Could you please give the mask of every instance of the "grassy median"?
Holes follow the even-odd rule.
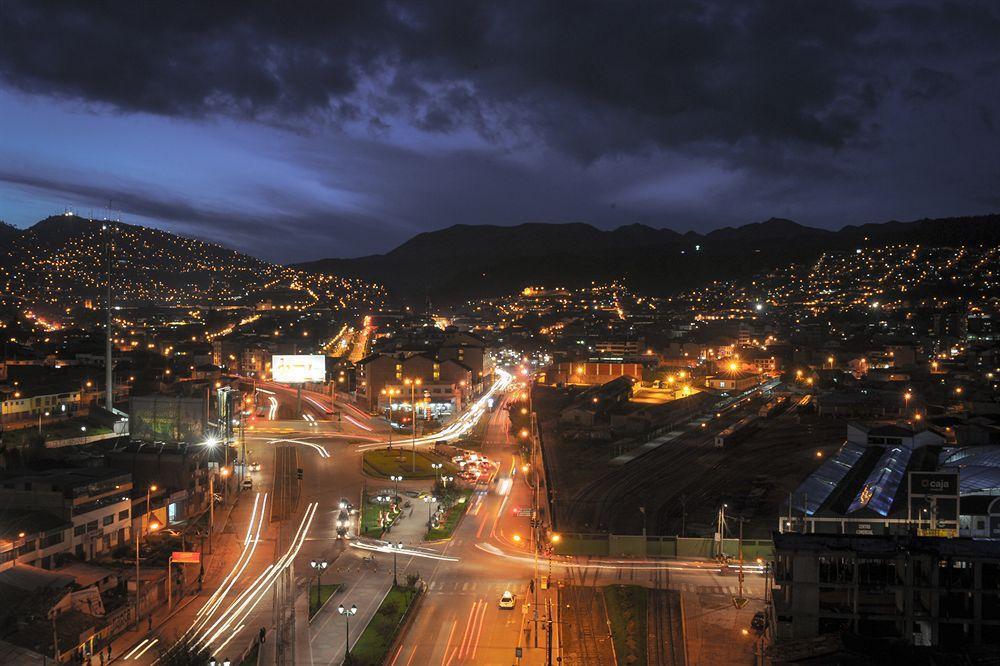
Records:
[[[386,480],[392,475],[401,475],[408,480],[420,480],[433,479],[442,474],[453,475],[459,470],[449,459],[427,451],[417,450],[415,458],[415,468],[413,453],[402,443],[391,450],[387,448],[368,451],[363,454],[363,466],[365,474]],[[434,463],[439,463],[444,466],[438,471],[430,466]]]
[[[444,518],[437,527],[429,529],[425,535],[425,541],[433,541],[446,539],[452,536],[462,517],[466,512],[471,501],[473,491],[470,489],[463,489],[453,504],[445,510]]]
[[[309,616],[310,620],[323,606],[340,588],[341,584],[323,584],[319,586],[312,584],[309,590]]]
[[[644,666],[647,662],[647,591],[645,587],[630,585],[611,585],[603,588],[605,602],[618,663],[634,666]]]
[[[351,651],[350,658],[343,663],[354,666],[377,666],[383,663],[407,613],[418,595],[416,588],[396,585],[392,587]]]

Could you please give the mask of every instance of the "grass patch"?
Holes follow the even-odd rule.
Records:
[[[383,530],[380,520],[384,513],[389,510],[389,504],[377,503],[373,500],[374,495],[368,495],[365,500],[361,523],[361,528],[362,536],[373,538],[380,538],[382,534]],[[397,512],[390,514],[390,523],[394,522],[399,513]]]
[[[647,661],[647,589],[641,586],[625,585],[612,585],[603,588],[603,592],[618,662],[635,666],[645,666]]]
[[[352,650],[349,659],[345,659],[344,663],[354,666],[376,666],[383,663],[407,612],[411,607],[418,593],[415,588],[396,585],[392,587]]]
[[[309,618],[311,619],[319,610],[341,587],[340,583],[334,584],[311,585],[309,592]]]
[[[455,503],[450,506],[445,512],[444,518],[438,527],[429,529],[425,535],[425,541],[432,541],[450,538],[468,508],[473,491],[469,489],[462,490]]]
[[[392,475],[401,475],[407,479],[419,480],[436,478],[439,474],[455,474],[459,469],[448,459],[427,451],[417,450],[415,460],[415,473],[413,453],[405,448],[405,443],[391,449],[380,449],[364,452],[363,461],[364,472],[370,476],[387,479]],[[440,470],[436,470],[431,467],[431,463],[441,463],[444,467]]]

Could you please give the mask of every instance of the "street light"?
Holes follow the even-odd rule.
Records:
[[[142,520],[148,520],[150,509],[150,498],[151,492],[156,491],[158,486],[151,484],[147,489],[146,512],[143,519],[140,521],[140,530],[135,530],[135,548],[136,584],[136,611],[135,622],[137,627],[140,617],[140,605],[141,601],[140,592],[140,538],[142,531],[141,527]],[[147,524],[147,533],[155,532],[160,527],[159,523],[152,521]]]
[[[390,480],[394,482],[394,494],[392,499],[393,503],[397,502],[399,497],[398,490],[398,486],[399,482],[403,481],[404,477],[401,475],[391,475]]]
[[[446,475],[441,477],[441,479],[443,483],[443,487],[446,489],[447,487],[447,483],[453,481],[455,477],[448,475]]]
[[[321,594],[322,586],[321,577],[323,572],[328,566],[328,562],[325,560],[310,560],[310,566],[317,571],[317,597],[316,606],[319,607],[321,600]]]
[[[345,616],[346,625],[345,636],[346,636],[345,647],[345,653],[349,659],[350,654],[349,631],[349,621],[350,617],[356,614],[358,609],[356,605],[352,605],[349,609],[342,604],[338,606],[338,613]]]
[[[431,463],[431,468],[435,471],[436,477],[437,475],[440,479],[440,472],[439,470],[443,467],[443,463],[434,462],[436,463]]]
[[[432,525],[431,520],[433,503],[437,501],[438,498],[431,496],[424,496],[423,500],[428,506],[428,528],[430,529]]]
[[[403,545],[401,541],[400,541],[395,544],[389,544],[393,551],[393,585],[396,586],[398,585],[397,572],[397,553],[400,548],[401,550]]]
[[[411,379],[407,378],[403,382],[411,388],[411,399],[410,403],[411,415],[412,457],[412,472],[415,473],[415,456],[416,420],[415,397],[415,393],[416,387],[422,384],[422,380],[419,378]]]

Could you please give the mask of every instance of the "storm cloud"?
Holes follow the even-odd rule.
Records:
[[[227,121],[289,135],[290,152],[282,158],[293,162],[311,152],[304,145],[330,146],[334,154],[308,157],[318,181],[336,181],[345,148],[361,151],[373,178],[349,174],[334,185],[350,189],[367,187],[368,209],[330,212],[341,227],[361,221],[389,226],[385,240],[401,241],[406,233],[457,222],[498,222],[489,212],[482,219],[444,219],[452,210],[494,205],[505,185],[519,206],[501,205],[505,223],[576,218],[605,225],[638,220],[691,228],[788,213],[826,227],[880,218],[978,212],[991,195],[981,184],[997,176],[995,114],[1000,101],[1000,8],[990,2],[0,2],[0,86],[19,96],[42,97],[73,110],[102,116],[152,115],[173,122],[208,124]],[[239,205],[205,214],[195,190],[169,206],[168,220],[219,225],[226,216],[239,217]],[[959,163],[956,154],[977,148],[960,183],[941,183],[929,160]],[[282,201],[283,214],[303,224],[323,217],[324,199]],[[440,169],[437,182],[387,160],[424,155]],[[425,200],[431,190],[466,198],[470,206],[447,206]],[[937,181],[939,198],[928,202],[925,187]],[[879,179],[882,196],[857,185]],[[552,197],[549,190],[571,199],[581,186],[580,203]],[[345,255],[371,249],[342,243]],[[502,179],[478,185],[469,176]],[[702,192],[702,205],[684,194]]]

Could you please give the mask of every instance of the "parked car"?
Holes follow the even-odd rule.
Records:
[[[766,614],[762,611],[757,611],[754,615],[751,621],[751,627],[757,631],[762,633],[767,627],[768,623]]]

